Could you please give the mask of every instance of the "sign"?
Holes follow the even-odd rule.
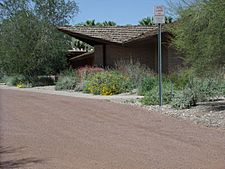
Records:
[[[165,13],[164,6],[160,5],[162,6],[156,6],[154,9],[154,21],[157,25],[158,23],[158,73],[159,79],[158,77],[159,83],[159,103],[160,109],[163,104],[163,95],[162,78],[162,47],[161,42],[162,38],[161,31],[162,24],[165,23]]]
[[[162,6],[155,6],[154,11],[154,22],[157,24],[161,24],[165,23],[165,11],[164,6],[160,5]]]

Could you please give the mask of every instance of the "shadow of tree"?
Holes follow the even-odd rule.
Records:
[[[215,111],[220,112],[221,111],[225,111],[225,101],[223,100],[217,100],[219,101],[211,102],[207,102],[202,104],[203,106],[207,106],[209,108],[206,108],[210,111]]]
[[[2,161],[2,158],[0,158],[0,169],[12,169],[24,167],[35,164],[39,163],[43,163],[44,161],[44,160],[32,157],[30,158],[24,158],[20,159],[8,160]],[[22,150],[24,149],[23,147],[17,148],[4,147],[0,146],[0,157],[4,157],[2,156],[6,154],[17,153],[17,152]]]

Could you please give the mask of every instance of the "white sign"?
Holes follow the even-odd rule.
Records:
[[[164,6],[155,6],[154,11],[154,21],[156,24],[160,24],[165,23],[165,11]]]

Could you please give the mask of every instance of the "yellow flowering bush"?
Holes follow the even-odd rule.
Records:
[[[131,87],[130,79],[115,71],[105,71],[103,72],[99,72],[95,74],[89,78],[86,85],[84,89],[84,91],[88,93],[92,93],[98,95],[113,95],[129,91]]]
[[[26,88],[26,85],[21,82],[20,82],[15,86],[18,88]]]

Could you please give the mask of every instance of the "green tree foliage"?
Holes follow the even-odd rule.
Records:
[[[118,25],[114,22],[112,21],[105,21],[101,23],[102,22],[97,22],[94,20],[87,20],[87,21],[83,23],[79,23],[75,25],[78,26],[115,26]]]
[[[117,24],[115,22],[111,21],[105,21],[101,24],[104,26],[116,26]]]
[[[53,25],[62,26],[69,23],[69,21],[77,12],[78,8],[76,2],[73,0],[32,0],[35,5],[34,6],[35,13],[38,18],[43,21],[45,21]]]
[[[145,17],[147,18],[143,18],[140,22],[139,20],[139,25],[144,26],[150,26],[154,25],[153,18],[151,17]]]
[[[183,54],[188,64],[192,65],[196,73],[202,75],[206,75],[206,72],[212,73],[213,71],[217,71],[224,67],[225,63],[225,24],[224,20],[225,16],[225,4],[224,0],[197,0],[193,1],[183,0],[181,1],[178,6],[174,6],[174,10],[178,16],[178,20],[175,25],[172,29],[172,33],[175,35],[174,42],[175,47]]]
[[[143,18],[143,19],[139,21],[139,25],[144,26],[153,26],[154,24],[154,18],[152,17],[145,17],[147,18]],[[166,16],[165,18],[165,22],[166,24],[171,23],[173,22],[173,18],[169,16]]]
[[[61,33],[56,29],[56,25],[63,25],[69,23],[69,18],[76,13],[78,9],[74,1],[54,0],[23,0],[19,1],[13,0],[2,0],[0,6],[1,19],[0,22],[0,66],[2,71],[9,75],[14,74],[22,74],[26,76],[33,76],[45,74],[55,74],[66,67],[65,53],[70,45],[67,37]]]
[[[93,47],[90,45],[86,43],[75,38],[71,38],[71,45],[72,49],[79,50],[89,51],[93,50]]]

